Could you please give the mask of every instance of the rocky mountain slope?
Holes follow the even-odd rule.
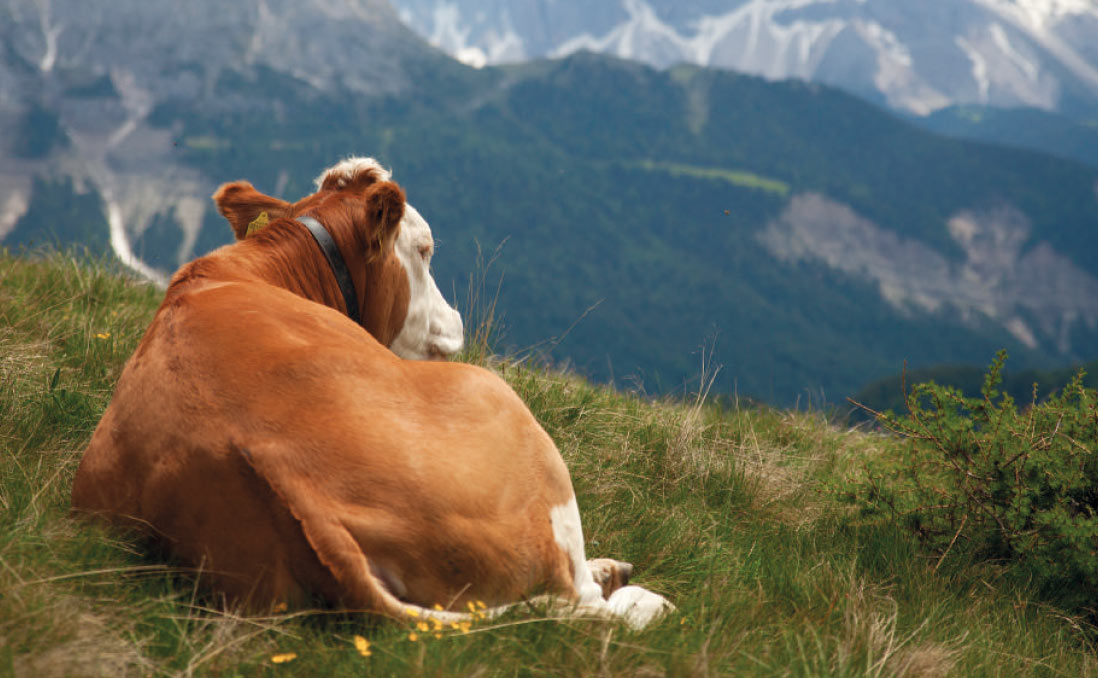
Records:
[[[183,232],[176,252],[158,257],[175,263],[194,252],[215,184],[209,176],[179,162],[171,128],[156,124],[149,118],[164,104],[182,102],[224,115],[278,116],[283,102],[276,97],[239,97],[233,80],[253,81],[260,72],[279,72],[301,85],[286,92],[313,98],[320,91],[343,91],[359,95],[407,91],[417,68],[447,69],[449,61],[417,40],[400,22],[385,0],[296,1],[256,0],[226,4],[207,0],[154,4],[140,0],[3,0],[0,4],[0,173],[0,239],[9,234],[31,207],[36,178],[61,186],[71,199],[90,194],[101,196],[113,250],[132,267],[157,280],[164,276],[132,251],[136,241],[157,224],[157,215],[167,215]]]
[[[690,388],[702,365],[723,364],[713,388],[788,404],[811,392],[835,400],[904,364],[985,363],[998,347],[1010,348],[1017,367],[1052,366],[1092,357],[1098,334],[1098,171],[1070,161],[936,137],[832,88],[689,67],[663,71],[591,53],[503,68],[465,68],[417,38],[380,1],[316,0],[308,3],[240,2],[227,14],[211,1],[176,4],[7,1],[0,6],[0,244],[11,247],[54,239],[109,247],[136,269],[161,281],[182,262],[229,239],[208,198],[217,183],[245,177],[266,191],[294,198],[310,190],[312,176],[343,155],[370,154],[387,163],[438,233],[437,279],[459,304],[482,251],[507,243],[487,277],[504,276],[498,308],[506,329],[501,348],[542,350],[592,376],[662,392]]]
[[[402,18],[432,43],[470,64],[503,63],[590,50],[664,67],[680,62],[731,69],[772,79],[799,78],[835,85],[902,111],[923,115],[951,105],[974,104],[1010,107],[1023,106],[1095,115],[1098,105],[1098,4],[1092,0],[737,0],[427,0],[393,0]]]

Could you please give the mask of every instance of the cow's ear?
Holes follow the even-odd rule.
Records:
[[[386,181],[376,183],[368,189],[365,195],[366,218],[371,249],[370,259],[392,251],[404,213],[405,205],[405,194],[396,183]]]
[[[292,205],[287,202],[264,194],[255,189],[248,181],[236,181],[222,185],[212,196],[218,210],[229,222],[237,240],[242,240],[247,236],[249,226],[265,213],[270,221],[292,215]]]

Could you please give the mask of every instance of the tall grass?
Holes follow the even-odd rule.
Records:
[[[78,458],[110,396],[113,384],[156,307],[161,293],[108,267],[59,254],[31,260],[0,253],[0,675],[34,676],[475,675],[711,676],[1097,676],[1092,630],[1082,620],[1046,605],[990,565],[950,559],[939,571],[908,537],[882,523],[865,522],[832,497],[859,471],[861,458],[894,453],[890,438],[834,427],[822,413],[711,405],[702,396],[684,402],[641,399],[541,366],[491,356],[489,343],[474,344],[471,359],[491,367],[513,385],[556,441],[570,467],[581,506],[589,555],[622,558],[637,565],[637,582],[671,597],[679,612],[648,630],[635,633],[612,623],[552,619],[524,610],[468,631],[421,629],[326,609],[255,618],[224,609],[195,588],[193,578],[125,535],[68,517],[68,495]],[[355,636],[369,639],[369,657],[356,650]]]

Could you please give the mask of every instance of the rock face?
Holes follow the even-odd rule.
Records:
[[[198,0],[176,3],[151,3],[138,0],[6,0],[0,11],[0,36],[9,48],[9,70],[17,68],[35,75],[57,73],[59,78],[90,78],[105,75],[122,80],[128,109],[135,111],[166,98],[199,96],[224,71],[259,65],[294,75],[323,89],[340,84],[354,91],[393,91],[402,85],[401,59],[419,45],[408,37],[386,0],[247,0],[231,3]]]
[[[955,103],[1095,112],[1098,106],[1098,5],[1092,0],[684,0],[620,0],[592,3],[581,0],[392,0],[402,18],[428,41],[472,65],[517,61],[540,56],[556,56],[583,49],[603,52],[664,67],[680,61],[730,69],[777,79],[794,77],[835,85],[903,111],[923,115]]]
[[[268,0],[160,2],[137,0],[3,0],[0,11],[0,130],[21,130],[36,109],[55,115],[52,144],[47,138],[32,149],[18,147],[30,131],[0,135],[0,239],[12,229],[31,203],[32,176],[71,180],[78,192],[97,191],[105,204],[112,248],[125,263],[153,279],[164,277],[133,254],[132,244],[147,231],[157,215],[166,215],[182,230],[178,252],[166,258],[169,270],[189,256],[209,204],[214,182],[175,160],[170,132],[148,124],[157,106],[173,101],[202,102],[227,114],[268,104],[235,97],[218,83],[231,76],[250,78],[258,68],[287,74],[320,90],[340,90],[365,94],[398,93],[408,84],[407,65],[440,58],[403,26],[386,0]]]
[[[1051,343],[1064,356],[1088,357],[1091,347],[1071,344],[1076,330],[1098,331],[1098,279],[1079,268],[1043,241],[1025,249],[1031,235],[1031,224],[1024,214],[1006,204],[989,209],[960,211],[948,220],[948,231],[964,256],[957,261],[915,240],[906,239],[854,213],[850,208],[817,194],[795,195],[782,214],[759,234],[759,239],[774,256],[784,261],[819,261],[834,269],[877,283],[882,297],[902,311],[958,313],[973,322],[988,319],[1001,325],[1023,344],[1032,348]]]

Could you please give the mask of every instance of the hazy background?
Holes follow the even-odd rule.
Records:
[[[15,249],[76,244],[119,257],[141,274],[162,282],[180,264],[230,240],[208,197],[220,182],[242,178],[289,200],[309,192],[315,174],[348,154],[373,155],[388,166],[437,233],[436,279],[462,307],[471,276],[500,284],[501,350],[529,350],[600,380],[656,394],[695,390],[703,363],[721,366],[713,389],[779,404],[838,402],[909,365],[955,376],[1007,347],[1012,369],[1058,369],[1098,358],[1098,3],[1091,0],[799,0],[694,1],[466,0],[258,0],[155,3],[133,0],[3,0],[0,4],[0,245]],[[499,249],[490,269],[479,265]]]

